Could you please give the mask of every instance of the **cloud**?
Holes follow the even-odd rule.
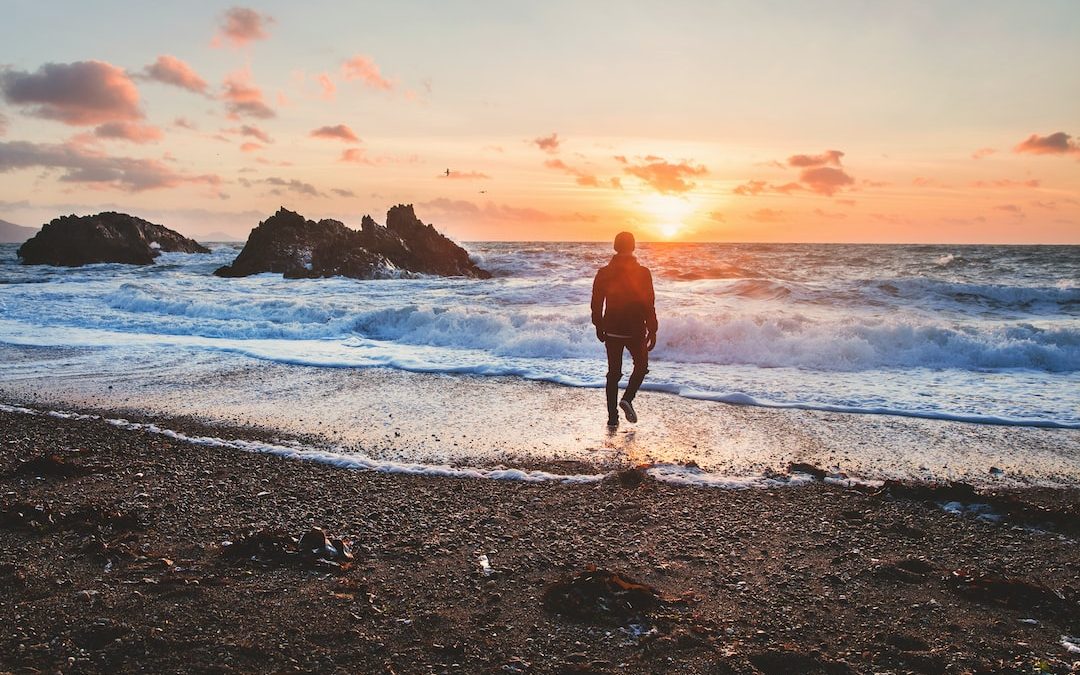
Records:
[[[746,183],[735,187],[732,193],[744,196],[755,196],[765,193],[777,193],[789,195],[793,192],[802,190],[807,188],[797,183],[793,182],[778,185],[759,180],[751,180]]]
[[[951,186],[935,178],[920,176],[912,179],[912,184],[917,187],[940,188],[950,188]]]
[[[347,80],[359,80],[368,87],[379,90],[390,91],[395,87],[394,83],[381,75],[379,68],[370,58],[363,55],[356,55],[342,63],[343,77]]]
[[[134,192],[146,190],[176,187],[187,184],[221,185],[221,177],[211,174],[194,175],[178,172],[162,162],[154,160],[107,156],[73,144],[40,144],[23,141],[0,143],[0,172],[37,167],[61,170],[60,182],[82,183]]]
[[[268,177],[257,182],[275,187],[269,192],[279,195],[287,191],[307,196],[320,197],[325,195],[316,189],[312,184],[295,179],[283,179],[279,177]]]
[[[173,124],[176,127],[185,129],[190,130],[197,130],[198,127],[191,121],[184,117],[178,117],[174,119]]]
[[[831,196],[847,185],[854,184],[854,179],[841,169],[830,167],[816,167],[802,170],[799,181],[813,192],[827,196]]]
[[[348,148],[343,151],[339,161],[342,162],[352,163],[373,165],[375,162],[367,158],[365,151],[361,148]]]
[[[163,138],[163,133],[161,129],[155,126],[123,121],[121,122],[109,122],[95,128],[94,134],[97,138],[108,139],[124,140],[139,144],[143,144],[157,141]]]
[[[561,142],[558,137],[557,133],[553,133],[549,136],[536,138],[532,141],[537,147],[546,152],[554,154],[558,152]]]
[[[820,217],[828,219],[846,219],[848,214],[841,212],[827,212],[819,208],[813,210],[814,214]]]
[[[726,214],[720,211],[711,211],[708,215],[709,219],[716,222],[726,222]]]
[[[982,159],[996,153],[997,151],[996,149],[988,147],[984,147],[976,150],[972,153],[971,158],[977,160]]]
[[[242,47],[253,41],[265,39],[269,36],[267,29],[275,20],[270,15],[262,14],[250,8],[234,6],[225,12],[222,16],[219,25],[219,30],[212,42],[212,46],[220,46],[224,41],[235,47]]]
[[[491,179],[490,175],[475,171],[461,172],[463,171],[451,171],[449,174],[441,173],[436,176],[441,179],[461,180]]]
[[[624,169],[625,173],[632,175],[642,180],[661,193],[666,194],[687,192],[694,188],[695,184],[686,179],[695,176],[707,174],[707,169],[701,165],[695,165],[687,161],[672,163],[652,155],[645,157],[646,164],[629,165]]]
[[[7,132],[9,123],[8,118],[2,113],[0,113],[0,137],[5,136]]]
[[[841,159],[845,153],[834,150],[828,150],[818,155],[811,155],[799,154],[791,156],[787,159],[787,164],[792,167],[804,168],[809,167],[818,167],[830,165],[839,167],[841,163]]]
[[[344,142],[355,143],[360,142],[359,138],[353,130],[348,126],[344,124],[339,124],[332,126],[323,126],[312,131],[309,135],[315,138],[320,138],[330,140],[339,140]]]
[[[322,90],[321,97],[325,100],[333,100],[336,95],[336,85],[328,73],[322,73],[315,77]]]
[[[244,116],[266,119],[275,117],[275,112],[265,102],[262,90],[251,82],[251,76],[249,71],[245,69],[228,75],[224,81],[222,97],[225,102],[230,118],[234,119]]]
[[[981,180],[973,182],[971,186],[977,188],[1038,188],[1042,182],[1038,179],[1019,180],[1005,179],[985,181]]]
[[[1014,214],[1019,215],[1023,215],[1023,210],[1020,206],[1013,204],[1001,204],[1003,205],[994,206],[993,209],[996,210]]]
[[[353,191],[345,189],[338,188],[334,188],[330,191],[339,196],[351,198],[357,197]]]
[[[438,198],[417,205],[424,209],[435,213],[435,215],[468,217],[474,220],[482,220],[496,222],[557,223],[564,222],[596,222],[598,217],[577,212],[567,213],[551,213],[528,207],[519,207],[503,204],[497,204],[490,201],[482,206],[469,201],[444,198]]]
[[[181,88],[196,93],[206,95],[208,83],[201,77],[187,64],[183,61],[170,55],[160,55],[154,63],[145,67],[143,73],[143,77],[159,82]]]
[[[0,92],[7,103],[23,108],[23,112],[32,116],[55,120],[74,126],[95,125],[113,121],[139,120],[144,116],[139,107],[139,92],[131,78],[121,69],[108,63],[99,61],[82,61],[67,64],[47,63],[33,73],[8,69],[0,70]]]
[[[1080,154],[1080,142],[1064,132],[1057,132],[1046,136],[1040,136],[1033,134],[1015,147],[1013,152],[1042,155],[1044,154],[1053,155]]]
[[[264,146],[258,143],[250,142],[245,142],[240,145],[239,148],[242,152],[255,152],[263,149]]]
[[[560,159],[552,159],[544,162],[544,167],[562,171],[575,177],[575,182],[579,185],[587,187],[609,187],[621,189],[621,182],[619,178],[611,178],[606,180],[602,180],[595,175],[568,165]]]
[[[777,210],[766,208],[762,208],[751,213],[746,217],[758,222],[777,222],[783,220],[784,216],[784,212],[781,210]]]
[[[242,125],[237,128],[224,129],[228,133],[256,139],[264,143],[273,143],[273,139],[269,135],[269,134],[257,126],[253,125]]]

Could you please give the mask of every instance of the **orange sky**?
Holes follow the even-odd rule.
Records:
[[[527,8],[482,2],[463,7],[425,4],[372,8],[269,2],[244,7],[212,2],[153,8],[65,2],[24,6],[0,28],[8,62],[0,74],[0,218],[32,227],[67,212],[127,211],[198,237],[220,232],[239,237],[281,205],[313,218],[334,217],[356,227],[365,212],[379,219],[395,202],[414,203],[419,216],[457,239],[606,240],[621,229],[634,229],[641,239],[721,241],[1080,243],[1080,78],[1062,76],[1080,62],[1080,46],[1069,28],[1080,24],[1080,4],[1048,1],[1035,13],[1015,2],[866,4],[837,0],[818,8],[783,2],[664,3],[640,8],[612,2],[554,2]]]

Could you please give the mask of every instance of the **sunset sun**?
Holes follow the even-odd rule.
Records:
[[[696,208],[690,198],[680,196],[661,194],[652,194],[643,198],[640,208],[649,220],[650,226],[662,239],[675,239],[686,229],[686,218],[692,215]]]

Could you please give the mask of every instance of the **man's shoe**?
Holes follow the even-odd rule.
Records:
[[[623,399],[619,402],[619,406],[622,410],[628,422],[635,423],[637,422],[637,416],[630,401]]]
[[[618,427],[619,423],[619,419],[616,415],[616,417],[609,417],[607,424],[608,428],[613,428]]]

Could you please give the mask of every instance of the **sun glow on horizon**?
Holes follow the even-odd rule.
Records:
[[[639,207],[652,221],[651,227],[664,239],[670,240],[675,239],[685,230],[687,219],[693,214],[697,206],[689,197],[658,193],[648,195],[641,199]]]

